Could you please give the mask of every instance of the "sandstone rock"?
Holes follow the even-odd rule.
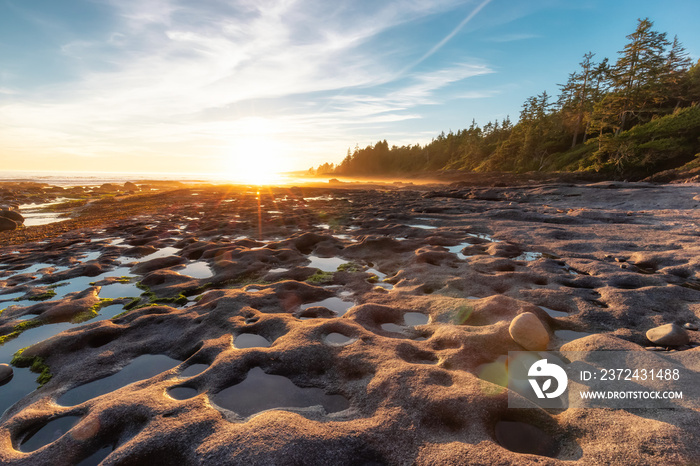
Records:
[[[545,350],[549,342],[549,333],[536,315],[529,312],[525,312],[515,317],[512,321],[509,328],[509,332],[513,340],[528,350],[532,351]]]
[[[4,217],[0,217],[0,231],[8,231],[16,229],[18,225],[17,224],[16,222],[8,218]],[[5,211],[2,213],[6,212],[10,212],[8,211]]]
[[[698,330],[698,326],[694,324],[690,323],[685,323],[683,326],[683,328],[689,330],[696,331]]]
[[[689,336],[681,327],[674,323],[662,325],[651,329],[646,332],[646,336],[650,341],[656,345],[669,346],[678,346],[687,345],[689,342]]]
[[[8,210],[0,212],[0,216],[10,219],[14,221],[19,224],[23,224],[24,222],[24,217],[18,212],[14,210]]]
[[[7,364],[0,364],[0,386],[5,384],[11,380],[13,376],[13,370],[11,366]]]

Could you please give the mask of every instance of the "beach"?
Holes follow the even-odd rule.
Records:
[[[12,378],[0,386],[0,462],[11,465],[80,464],[699,464],[698,408],[680,400],[670,409],[509,409],[505,359],[513,351],[635,351],[658,354],[700,355],[700,184],[660,184],[514,177],[438,184],[320,182],[312,186],[260,187],[162,181],[116,182],[85,187],[3,182],[3,204],[22,213],[41,203],[36,222],[0,233],[0,363],[11,365]],[[700,365],[682,368],[698,381]],[[520,328],[516,318],[524,314],[534,321]],[[670,324],[658,337],[648,331]]]

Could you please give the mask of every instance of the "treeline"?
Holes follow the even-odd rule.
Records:
[[[640,178],[662,170],[678,167],[694,160],[700,150],[700,61],[694,65],[676,36],[671,42],[665,33],[654,32],[652,21],[639,19],[636,31],[627,36],[628,41],[613,64],[606,58],[595,62],[593,52],[585,54],[577,70],[570,74],[566,83],[559,85],[559,95],[552,99],[546,91],[525,101],[517,125],[508,120],[490,122],[481,127],[473,121],[469,128],[437,136],[427,145],[389,146],[386,139],[364,149],[357,147],[338,165],[326,164],[309,171],[317,174],[358,175],[392,175],[441,170],[528,172],[533,171],[592,171],[615,177]]]

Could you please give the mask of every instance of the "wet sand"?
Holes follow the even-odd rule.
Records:
[[[687,331],[691,343],[661,348],[647,340],[646,330],[667,323],[698,325],[700,312],[700,186],[609,182],[581,184],[521,180],[516,186],[408,185],[268,188],[158,186],[157,191],[92,196],[65,221],[0,233],[0,336],[0,363],[7,363],[17,350],[32,343],[14,363],[45,372],[40,389],[27,368],[14,367],[15,377],[0,388],[0,397],[11,391],[16,400],[0,420],[0,463],[18,464],[209,464],[699,464],[698,410],[516,410],[507,408],[507,391],[486,374],[484,368],[523,346],[512,339],[508,326],[517,315],[529,311],[543,323],[551,350],[671,350],[700,354],[698,332]]]

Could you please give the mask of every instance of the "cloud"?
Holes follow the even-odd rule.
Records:
[[[485,41],[497,43],[503,43],[519,41],[533,39],[542,37],[541,35],[528,33],[511,33],[502,35],[489,37],[484,39]]]
[[[186,157],[198,150],[213,155],[225,150],[230,140],[246,134],[246,117],[263,117],[270,135],[297,145],[319,140],[320,153],[332,138],[346,138],[352,122],[381,125],[420,117],[417,106],[438,103],[437,91],[467,78],[492,72],[485,64],[459,64],[423,73],[396,75],[397,64],[371,52],[366,46],[379,35],[413,21],[450,10],[462,3],[456,0],[375,2],[364,0],[341,2],[278,0],[253,0],[189,2],[182,0],[108,0],[114,11],[115,25],[100,36],[81,37],[59,45],[61,51],[81,73],[79,80],[17,91],[1,88],[4,100],[0,122],[7,130],[0,137],[0,147],[12,148],[15,153],[45,151],[84,156],[125,152],[155,156],[167,151],[168,155]],[[430,55],[455,34],[465,21],[430,50]],[[268,100],[264,113],[254,104]],[[477,5],[476,12],[489,1]]]

